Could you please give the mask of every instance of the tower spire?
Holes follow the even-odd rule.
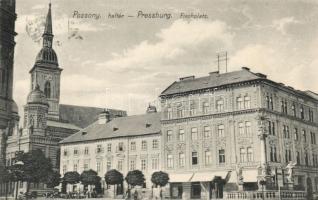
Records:
[[[52,27],[52,23],[51,6],[51,1],[49,4],[49,8],[48,13],[46,19],[45,27],[44,32],[42,38],[43,36],[43,46],[46,47],[52,48],[53,34]]]

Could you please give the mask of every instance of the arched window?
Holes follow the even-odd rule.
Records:
[[[51,94],[51,87],[50,82],[47,81],[45,84],[44,91],[46,97],[49,98],[50,98]]]

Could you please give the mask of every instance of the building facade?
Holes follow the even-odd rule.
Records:
[[[160,130],[160,113],[155,112],[139,115],[109,119],[109,111],[99,114],[99,120],[89,126],[60,142],[61,148],[61,154],[60,173],[62,176],[67,172],[72,171],[76,171],[80,174],[85,170],[94,169],[102,179],[102,188],[112,196],[113,192],[112,187],[107,190],[104,179],[106,172],[112,169],[116,169],[121,172],[124,176],[130,171],[138,169],[142,171],[146,180],[144,187],[151,187],[151,174],[155,171],[161,169],[160,155],[161,151],[160,146],[160,141],[161,137]],[[79,184],[72,188],[69,185],[68,191],[83,191],[83,187]]]
[[[182,78],[171,85],[160,94],[162,113],[161,119],[162,127],[162,136],[161,141],[163,169],[170,174],[170,184],[169,195],[175,198],[186,196],[193,198],[229,198],[225,192],[251,190],[257,191],[263,187],[260,183],[266,183],[266,189],[285,189],[306,190],[311,196],[318,193],[318,162],[317,157],[318,153],[317,98],[279,83],[271,81],[264,74],[254,73],[245,67],[241,70],[222,74],[214,72],[205,77],[195,78],[194,76]],[[292,174],[286,168],[289,163],[292,167]]]
[[[16,131],[17,123],[19,119],[17,106],[13,99],[12,92],[13,94],[13,76],[14,54],[15,42],[14,37],[16,36],[15,27],[16,14],[15,11],[15,0],[0,0],[0,166],[5,164],[4,163],[6,148],[6,137],[14,131]]]

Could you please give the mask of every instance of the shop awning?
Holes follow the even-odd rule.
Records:
[[[225,178],[229,172],[227,171],[218,171],[214,172],[199,172],[195,173],[191,180],[191,182],[208,182],[212,181],[215,177],[221,177],[222,179],[226,179]]]
[[[170,174],[169,175],[169,182],[172,183],[187,182],[189,182],[192,177],[193,177],[193,173],[172,173]]]

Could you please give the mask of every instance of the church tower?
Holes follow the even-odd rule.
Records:
[[[42,36],[43,40],[42,48],[38,54],[37,54],[35,63],[33,67],[30,71],[31,77],[31,92],[38,85],[40,90],[43,91],[48,101],[49,106],[48,115],[48,119],[54,119],[59,120],[59,111],[60,89],[60,78],[62,69],[59,68],[57,56],[52,46],[53,44],[53,37],[54,37],[52,27],[51,4],[49,4],[49,8],[48,13],[46,19],[45,28],[44,32]]]

